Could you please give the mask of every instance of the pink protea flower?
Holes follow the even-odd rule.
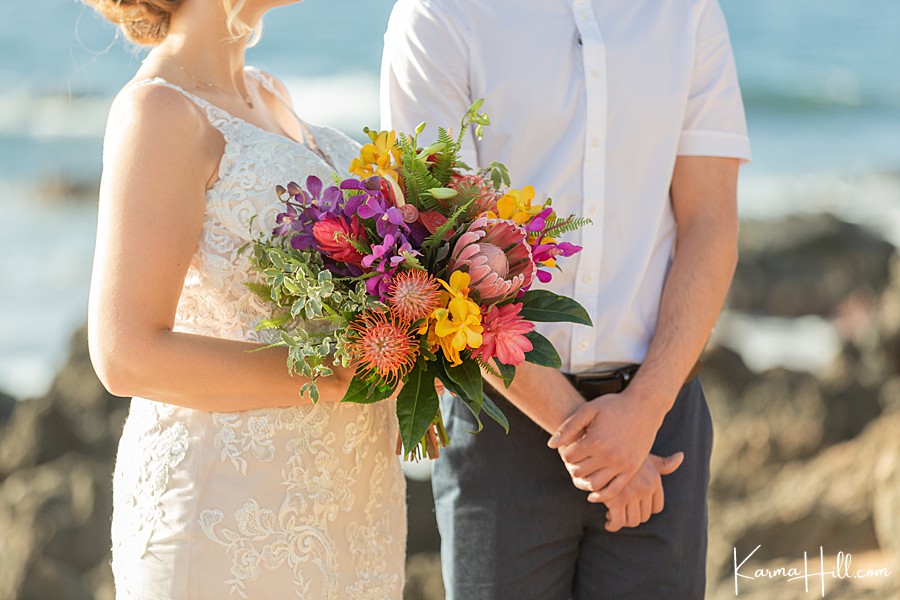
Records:
[[[534,324],[524,320],[520,314],[522,303],[490,307],[483,315],[482,322],[484,329],[482,336],[482,345],[472,352],[486,362],[495,357],[503,364],[517,366],[525,360],[525,354],[533,349],[532,343],[525,335],[534,329]]]
[[[497,212],[497,202],[501,195],[495,190],[491,182],[480,175],[474,174],[468,174],[462,175],[455,172],[451,177],[448,187],[455,190],[461,195],[475,199],[472,205],[474,214],[480,214],[488,211]]]
[[[391,309],[406,322],[413,322],[428,317],[438,305],[441,289],[437,280],[425,271],[416,269],[401,272],[392,278],[388,294],[388,299]]]
[[[469,286],[473,293],[478,295],[483,304],[492,304],[507,298],[531,284],[535,276],[536,267],[532,259],[531,249],[527,241],[527,232],[521,227],[510,221],[479,216],[457,240],[450,257],[448,268],[450,272],[460,270],[469,273],[471,281]]]

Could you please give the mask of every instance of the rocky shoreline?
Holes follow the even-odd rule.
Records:
[[[900,598],[900,256],[892,245],[864,228],[824,215],[743,224],[741,262],[729,303],[731,311],[788,317],[813,314],[833,322],[844,344],[837,360],[821,374],[775,369],[760,373],[751,372],[738,353],[721,345],[708,350],[703,376],[716,426],[710,501],[709,599],[734,598],[734,555],[748,556],[758,544],[761,548],[745,566],[746,573],[775,572],[783,565],[802,565],[803,552],[818,555],[820,545],[830,557],[841,551],[858,556],[856,563],[888,568],[892,576],[863,578],[828,578],[827,596],[848,599]],[[111,476],[115,451],[128,403],[105,392],[91,369],[83,329],[73,337],[69,357],[46,396],[18,402],[0,393],[0,557],[0,599],[113,600],[114,592],[108,562],[108,531],[111,506]],[[410,482],[411,503],[407,599],[433,600],[443,597],[437,557],[438,545],[427,482]],[[804,585],[763,577],[742,582],[741,597],[790,599],[804,597]]]

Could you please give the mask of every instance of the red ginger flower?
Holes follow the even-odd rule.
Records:
[[[482,336],[482,345],[477,349],[472,351],[474,355],[479,355],[482,361],[487,362],[495,356],[502,364],[514,366],[521,364],[525,359],[525,354],[533,349],[532,343],[525,335],[534,329],[534,324],[524,320],[520,313],[522,307],[521,303],[490,307],[484,314],[482,321],[484,329]]]
[[[317,222],[313,227],[313,234],[319,245],[320,250],[327,256],[336,261],[361,267],[364,255],[357,250],[351,242],[353,240],[365,245],[369,243],[364,229],[357,216],[352,216],[349,223],[343,217],[330,217]]]
[[[407,322],[413,322],[428,317],[438,305],[441,289],[436,279],[426,272],[418,269],[400,272],[393,277],[387,296],[390,307],[400,318]]]
[[[406,376],[414,365],[418,356],[419,345],[409,324],[390,312],[381,310],[368,310],[358,317],[348,328],[351,334],[350,352],[354,359],[355,367],[365,371],[374,371],[389,384],[393,385]]]

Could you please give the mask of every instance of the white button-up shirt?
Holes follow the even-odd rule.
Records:
[[[580,302],[593,317],[594,328],[568,324],[539,324],[539,328],[559,349],[566,372],[587,372],[614,364],[642,362],[656,327],[663,285],[672,260],[676,231],[669,188],[677,154],[750,158],[743,107],[726,25],[717,0],[630,0],[616,3],[597,0],[398,0],[385,37],[381,106],[383,128],[410,132],[423,120],[430,125],[423,139],[433,139],[436,126],[456,126],[472,100],[483,97],[492,121],[480,143],[470,135],[462,158],[475,168],[500,160],[509,167],[514,186],[535,185],[539,198],[551,196],[558,215],[576,214],[592,218],[593,224],[565,239],[584,246],[581,254],[560,261],[562,269],[546,287]]]

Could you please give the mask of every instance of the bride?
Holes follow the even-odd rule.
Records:
[[[247,598],[258,599],[401,599],[406,535],[405,483],[395,453],[398,427],[389,401],[371,405],[339,404],[352,374],[343,368],[320,382],[322,400],[316,405],[297,393],[304,379],[288,375],[284,348],[249,353],[263,342],[253,327],[268,310],[243,284],[252,277],[246,258],[237,250],[256,234],[269,234],[279,208],[274,186],[314,175],[327,182],[343,171],[360,148],[334,129],[309,125],[296,116],[285,88],[276,78],[244,64],[244,51],[264,12],[288,0],[84,0],[120,27],[133,42],[154,46],[134,78],[112,104],[105,141],[97,242],[90,297],[90,351],[97,373],[113,395],[134,396],[119,448],[114,478],[113,563],[118,598],[147,600]]]

